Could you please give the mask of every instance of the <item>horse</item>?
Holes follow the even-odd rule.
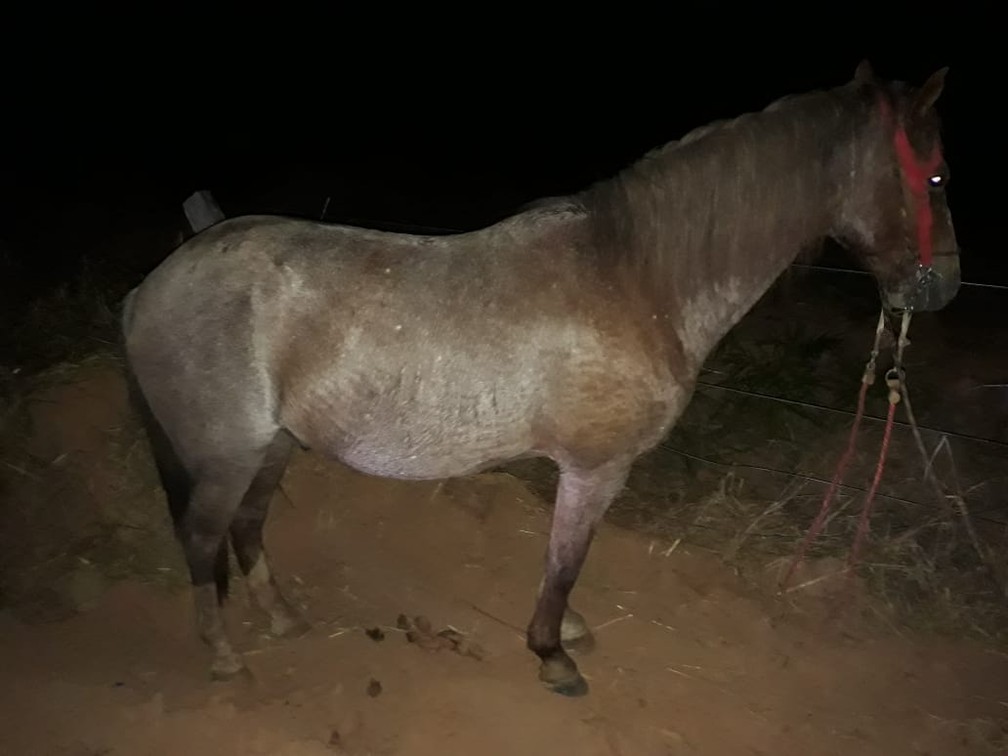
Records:
[[[846,246],[875,278],[884,310],[938,311],[954,298],[960,285],[959,251],[944,191],[948,177],[935,107],[948,69],[934,72],[921,86],[879,79],[865,60],[846,83],[780,99],[761,111],[710,124],[649,152],[631,166],[572,195],[533,204],[480,230],[440,236],[401,234],[280,216],[252,215],[225,220],[189,239],[159,264],[123,301],[122,334],[127,371],[190,573],[199,634],[212,651],[211,676],[218,680],[249,672],[230,642],[219,609],[228,592],[229,540],[251,595],[277,636],[296,635],[311,627],[280,592],[262,539],[269,503],[295,444],[336,459],[364,474],[416,481],[464,476],[532,455],[552,459],[559,473],[545,564],[526,638],[547,690],[574,697],[589,689],[568,649],[591,636],[585,619],[568,604],[597,525],[625,482],[634,460],[664,438],[690,401],[704,359],[800,254],[829,237]]]

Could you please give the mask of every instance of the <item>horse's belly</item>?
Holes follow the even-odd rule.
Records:
[[[386,438],[362,437],[341,445],[341,448],[332,450],[333,455],[349,466],[361,472],[382,477],[420,480],[445,478],[469,475],[527,454],[531,451],[528,444],[503,434],[495,438],[461,439],[452,442],[431,440],[408,443],[391,442]]]
[[[284,425],[307,445],[336,458],[359,471],[384,477],[411,479],[435,479],[466,475],[531,452],[535,444],[532,429],[538,392],[517,380],[504,381],[502,390],[494,380],[467,380],[462,372],[425,374],[422,380],[388,369],[367,376],[330,381],[336,387],[316,400],[308,411],[293,403],[290,411],[280,418]],[[391,375],[394,381],[382,378]]]

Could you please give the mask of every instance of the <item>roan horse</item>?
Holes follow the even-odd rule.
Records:
[[[218,606],[227,592],[228,534],[252,595],[281,636],[307,628],[275,586],[262,538],[267,509],[294,443],[321,451],[367,474],[404,479],[432,479],[466,475],[522,457],[545,456],[556,462],[560,472],[544,574],[527,634],[528,648],[541,658],[540,678],[549,689],[567,695],[584,694],[588,686],[562,645],[588,637],[587,625],[567,604],[597,524],[639,456],[663,438],[688,404],[702,363],[718,342],[806,247],[830,235],[852,249],[877,279],[884,305],[894,310],[939,310],[959,288],[958,250],[943,190],[947,178],[934,105],[944,85],[945,68],[917,88],[878,81],[864,62],[850,82],[837,88],[782,99],[761,112],[705,127],[652,152],[620,174],[571,197],[547,201],[479,231],[440,237],[405,235],[278,217],[243,217],[222,222],[186,242],[155,269],[124,301],[124,341],[134,389],[191,573],[200,635],[213,648],[212,676],[225,679],[246,669],[228,639]]]

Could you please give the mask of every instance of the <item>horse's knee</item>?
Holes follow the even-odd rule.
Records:
[[[200,623],[204,621],[203,615],[210,610],[202,608],[204,592],[213,593],[215,603],[224,601],[229,595],[229,574],[228,555],[226,541],[222,538],[190,531],[179,534],[188,566],[193,587],[197,592],[197,609],[200,614]]]

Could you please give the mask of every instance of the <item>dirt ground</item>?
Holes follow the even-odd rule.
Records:
[[[0,536],[7,608],[0,616],[0,754],[133,754],[575,754],[617,756],[755,754],[778,756],[1005,753],[1008,712],[1008,656],[974,642],[913,635],[881,622],[863,597],[831,580],[781,598],[773,593],[774,569],[738,570],[694,546],[605,525],[597,537],[572,602],[595,628],[596,648],[576,657],[591,688],[588,697],[567,700],[546,691],[536,679],[537,661],[524,647],[523,629],[532,610],[548,528],[549,507],[520,479],[500,471],[448,482],[402,483],[369,478],[311,453],[296,454],[274,503],[266,538],[281,585],[313,625],[299,640],[271,641],[237,578],[226,619],[254,678],[217,684],[208,679],[209,654],[197,638],[183,570],[153,478],[131,469],[144,447],[120,443],[129,422],[122,382],[116,369],[99,365],[73,382],[50,389],[33,404],[32,452],[48,466],[6,472]],[[400,615],[458,633],[465,643],[409,642],[397,622]],[[829,564],[811,564],[803,578],[832,569]],[[90,550],[69,549],[86,531]]]

